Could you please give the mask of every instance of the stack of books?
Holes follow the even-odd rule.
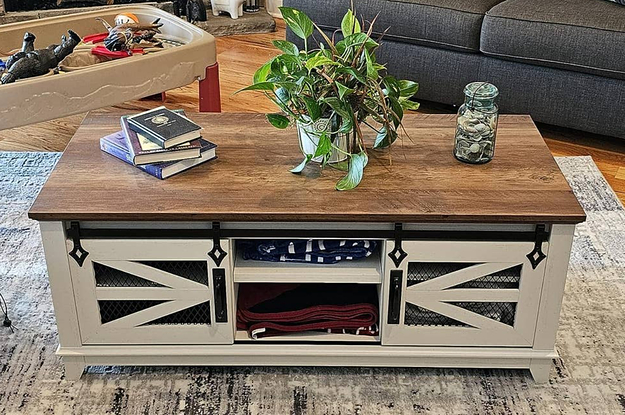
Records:
[[[201,137],[202,128],[187,118],[182,110],[170,110],[164,107],[160,107],[155,109],[131,116],[122,116],[121,121],[121,131],[107,136],[100,139],[100,146],[101,150],[123,161],[133,165],[151,175],[160,179],[165,179],[171,176],[216,158],[216,145]]]

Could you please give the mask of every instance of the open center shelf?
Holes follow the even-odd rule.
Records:
[[[241,250],[236,250],[234,269],[234,283],[349,283],[372,284],[382,284],[382,269],[380,247],[371,255],[363,259],[344,261],[333,264],[311,263],[279,262],[269,262],[243,259]]]

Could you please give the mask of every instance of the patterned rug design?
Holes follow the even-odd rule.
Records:
[[[59,157],[57,153],[0,153],[0,290],[8,303],[10,316],[17,327],[15,334],[0,325],[0,414],[338,414],[393,414],[420,413],[443,414],[492,414],[566,413],[623,414],[625,408],[625,211],[590,157],[559,158],[558,162],[588,214],[588,221],[577,228],[571,260],[557,344],[561,356],[552,372],[549,384],[535,386],[527,370],[460,370],[372,368],[143,368],[91,367],[79,382],[65,381],[60,360],[54,354],[58,342],[38,225],[25,214]]]

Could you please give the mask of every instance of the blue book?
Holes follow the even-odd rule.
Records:
[[[149,174],[162,180],[201,164],[216,158],[216,145],[204,139],[200,139],[201,149],[201,156],[197,158],[169,162],[140,165],[134,166]],[[122,131],[106,136],[100,139],[100,146],[101,150],[131,165],[134,165],[131,154],[127,147],[126,138],[123,132]]]

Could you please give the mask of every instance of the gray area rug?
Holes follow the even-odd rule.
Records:
[[[625,411],[625,211],[590,157],[559,158],[558,162],[588,214],[588,221],[577,228],[557,344],[562,360],[557,361],[548,385],[535,385],[527,370],[459,370],[371,368],[136,368],[93,367],[77,382],[65,381],[60,360],[53,354],[58,344],[38,225],[26,217],[27,211],[58,158],[56,153],[0,153],[0,290],[8,302],[10,315],[18,329],[13,333],[0,326],[0,414],[214,414],[390,414],[394,413],[473,414],[583,413],[620,414]]]

